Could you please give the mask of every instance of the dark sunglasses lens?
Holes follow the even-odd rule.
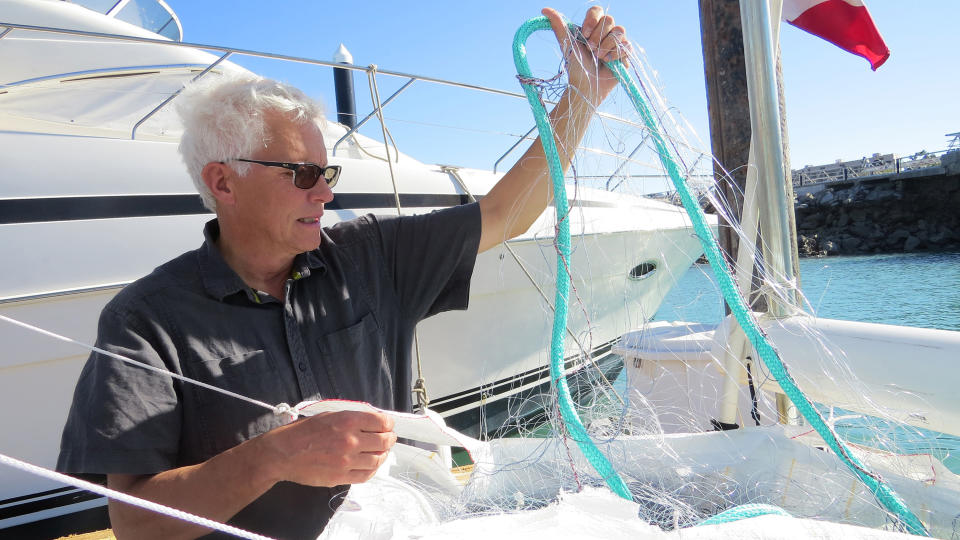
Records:
[[[321,169],[319,166],[311,164],[301,164],[296,168],[294,183],[297,188],[304,189],[312,189],[317,182],[321,173]]]

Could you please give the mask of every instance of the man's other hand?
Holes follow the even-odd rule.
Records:
[[[269,460],[272,475],[276,481],[285,480],[307,485],[332,487],[337,485],[361,483],[370,479],[384,462],[397,437],[393,430],[393,419],[381,413],[348,411],[324,413],[302,419],[263,435],[260,442],[264,445],[265,459]]]

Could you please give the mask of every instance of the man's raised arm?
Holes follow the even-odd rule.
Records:
[[[549,18],[551,25],[565,55],[568,72],[569,86],[550,114],[563,169],[568,169],[573,154],[583,137],[596,108],[617,84],[614,75],[603,65],[603,61],[624,60],[629,52],[623,27],[616,25],[612,16],[605,15],[601,7],[593,6],[588,11],[581,26],[584,42],[573,40],[559,14],[553,9],[545,8],[542,13]],[[479,253],[484,251],[527,230],[552,200],[552,185],[542,145],[539,137],[518,161],[480,202],[482,225]]]

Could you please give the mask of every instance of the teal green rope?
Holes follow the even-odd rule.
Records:
[[[591,440],[576,411],[564,375],[564,344],[569,292],[568,262],[570,258],[571,244],[568,217],[569,209],[564,182],[564,177],[552,128],[541,100],[531,84],[521,83],[532,108],[553,183],[558,228],[555,238],[558,253],[554,320],[551,344],[550,370],[552,383],[557,392],[561,416],[568,430],[589,462],[616,494],[625,499],[632,500],[629,489],[610,463]],[[519,75],[524,78],[533,77],[526,58],[525,42],[534,31],[551,29],[549,21],[545,16],[527,21],[516,33],[513,46],[515,63]]]
[[[614,61],[608,65],[619,81],[627,90],[634,105],[650,132],[660,157],[661,162],[667,171],[692,222],[713,271],[718,280],[724,298],[747,337],[777,382],[801,413],[840,458],[875,495],[881,503],[903,523],[911,534],[929,536],[924,525],[905,504],[901,498],[876,474],[872,472],[853,455],[846,444],[832,431],[823,418],[798,387],[780,359],[779,355],[769,342],[752,316],[734,281],[729,269],[724,262],[716,240],[707,225],[704,213],[691,194],[659,131],[653,116],[642,98],[639,89],[620,61]]]
[[[719,247],[708,226],[703,212],[691,194],[659,131],[658,127],[635,82],[619,60],[607,64],[627,92],[651,134],[661,160],[681,198],[720,286],[724,298],[747,337],[781,387],[801,413],[840,458],[875,495],[881,503],[903,523],[911,534],[928,536],[925,526],[906,506],[900,497],[876,474],[868,470],[830,428],[792,379],[777,353],[754,320],[723,259]],[[591,441],[574,408],[563,373],[563,349],[569,293],[568,261],[570,256],[570,240],[567,216],[569,209],[560,163],[552,130],[544,107],[532,85],[522,83],[523,87],[533,110],[553,182],[555,203],[558,225],[555,237],[558,251],[556,305],[551,346],[551,379],[557,391],[561,414],[567,428],[589,461],[614,492],[626,499],[632,499],[623,481],[606,458]],[[526,22],[517,32],[514,41],[514,59],[520,77],[531,77],[524,44],[532,32],[551,29],[548,19],[540,17]],[[578,31],[574,25],[570,25],[572,32]]]
[[[711,517],[697,524],[697,526],[715,525],[720,524],[767,515],[778,515],[792,517],[791,515],[781,508],[773,505],[757,504],[745,504],[727,510]]]

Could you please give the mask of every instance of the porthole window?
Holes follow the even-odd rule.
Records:
[[[629,278],[633,280],[643,280],[648,278],[654,274],[658,267],[657,262],[653,260],[649,260],[639,264],[630,270],[629,274]]]

